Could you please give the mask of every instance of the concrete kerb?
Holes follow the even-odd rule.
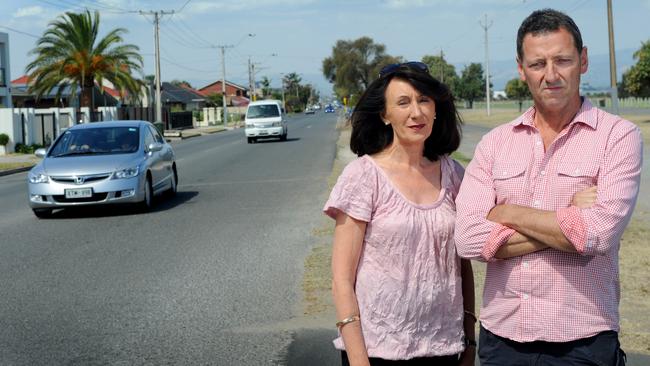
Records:
[[[0,170],[0,176],[4,176],[13,174],[30,170],[35,164],[32,165],[19,168],[10,169],[4,170]]]
[[[208,127],[204,128],[196,128],[181,130],[167,130],[164,132],[164,136],[167,141],[176,141],[189,138],[210,134],[212,134],[232,129],[233,128],[215,127]]]

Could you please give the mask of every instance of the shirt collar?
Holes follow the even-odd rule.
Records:
[[[577,123],[581,123],[591,127],[592,129],[596,129],[597,123],[597,110],[586,97],[582,97],[582,105],[573,119],[569,124],[570,125]],[[532,106],[516,119],[511,122],[512,126],[515,127],[524,125],[527,126],[534,127],[534,119],[536,110],[534,106]]]

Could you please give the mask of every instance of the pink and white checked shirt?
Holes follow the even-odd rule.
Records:
[[[483,326],[495,334],[520,342],[541,341],[564,342],[592,336],[604,330],[619,330],[618,304],[620,296],[618,262],[620,239],[631,216],[638,192],[642,162],[642,141],[640,130],[632,123],[598,109],[585,99],[578,113],[545,152],[541,136],[534,126],[535,109],[531,108],[516,120],[498,127],[486,134],[477,146],[474,157],[467,168],[457,200],[457,216],[455,236],[459,256],[488,262],[480,319]],[[579,253],[562,252],[551,248],[522,256],[503,260],[492,257],[515,231],[486,219],[488,213],[496,204],[514,204],[555,212],[562,231]],[[569,205],[574,193],[597,184],[597,201],[591,208],[581,209]]]

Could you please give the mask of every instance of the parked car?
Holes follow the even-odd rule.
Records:
[[[276,100],[263,100],[250,103],[247,108],[245,119],[245,133],[248,143],[255,143],[260,138],[272,138],[276,137],[283,141],[287,140],[288,131],[288,127],[284,117],[280,101]]]
[[[155,195],[165,192],[176,194],[178,183],[178,175],[174,151],[152,124],[145,121],[110,121],[76,125],[64,131],[54,142],[48,150],[38,149],[35,154],[44,159],[28,172],[28,203],[37,217],[44,218],[50,216],[53,209],[93,205],[101,205],[123,203],[135,204],[144,211],[151,209]]]
[[[325,113],[334,113],[335,111],[333,107],[331,106],[333,105],[327,105],[324,110]]]
[[[315,114],[315,109],[312,108],[314,107],[307,107],[304,112],[306,114]]]

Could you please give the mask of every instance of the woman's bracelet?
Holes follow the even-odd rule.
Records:
[[[467,310],[464,310],[464,314],[470,316],[473,320],[473,322],[477,322],[477,320],[478,320],[476,315],[472,312]]]
[[[357,321],[361,320],[360,319],[359,315],[354,315],[337,322],[336,323],[336,327],[340,329],[347,324]]]

